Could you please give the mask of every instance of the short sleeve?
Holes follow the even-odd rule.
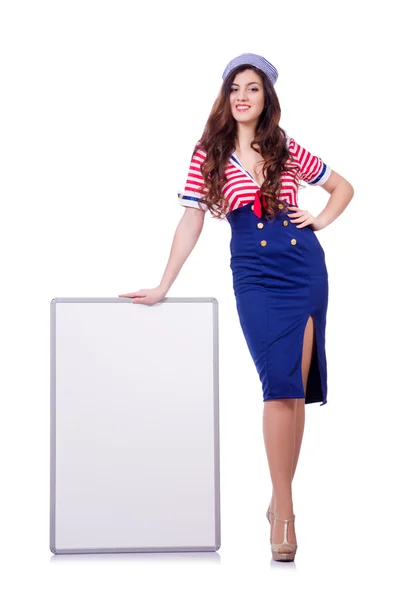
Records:
[[[199,208],[206,210],[208,209],[207,205],[198,201],[205,195],[199,191],[204,184],[204,179],[201,172],[200,167],[204,161],[206,153],[203,148],[199,148],[197,143],[192,155],[184,188],[180,191],[178,193],[179,202],[181,206]]]
[[[298,162],[299,168],[299,178],[311,185],[323,185],[329,177],[331,173],[331,169],[320,157],[313,154],[299,144],[292,138],[288,137],[288,143],[289,151],[294,161]]]

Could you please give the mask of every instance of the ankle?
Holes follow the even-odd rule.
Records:
[[[288,519],[293,517],[294,515],[293,505],[281,505],[283,506],[278,505],[277,504],[274,510],[276,516],[281,519]]]

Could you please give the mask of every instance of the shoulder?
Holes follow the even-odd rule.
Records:
[[[193,150],[192,157],[193,158],[195,158],[201,162],[204,161],[204,160],[206,156],[206,152],[204,148],[201,143],[201,140],[198,140],[195,145]]]
[[[289,135],[286,132],[286,146],[289,151],[291,155],[296,156],[299,152],[301,148],[294,138]]]

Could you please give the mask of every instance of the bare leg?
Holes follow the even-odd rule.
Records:
[[[291,485],[296,469],[302,442],[305,419],[305,397],[296,399],[280,399],[264,402],[264,422],[263,426],[265,445],[268,458],[273,486],[273,491],[270,509],[275,510],[275,500],[277,513],[280,518],[289,518],[293,514],[292,491]],[[302,367],[302,374],[305,396],[309,371],[314,345],[314,323],[311,315],[306,325],[303,344]],[[272,532],[273,543],[278,543],[282,541],[283,524],[277,520]],[[288,527],[288,540],[292,543],[296,542],[294,523],[290,523]],[[280,548],[280,552],[288,552],[289,548]]]
[[[303,437],[305,421],[305,398],[299,398],[301,399],[292,400],[296,403],[295,424],[295,440],[292,473],[292,480],[296,470]],[[302,363],[302,374],[304,390],[306,395],[307,382],[314,344],[314,323],[312,317],[310,317],[307,324],[304,335],[304,339]],[[274,510],[275,500],[273,491],[270,506],[271,510]]]
[[[275,498],[275,509],[279,517],[283,519],[291,517],[293,513],[292,490],[292,465],[295,441],[295,399],[276,399],[264,401],[264,415],[263,424],[265,445]],[[272,529],[272,543],[280,543],[282,539],[283,524],[278,521],[274,521]],[[288,525],[288,541],[295,544],[293,522]],[[289,552],[288,548],[281,547],[278,552]]]

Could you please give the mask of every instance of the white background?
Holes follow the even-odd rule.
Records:
[[[43,598],[216,598],[233,593],[254,599],[282,593],[308,598],[345,598],[386,587],[392,592],[396,533],[395,499],[396,340],[395,319],[395,171],[396,105],[392,2],[214,2],[40,1],[10,1],[0,3],[0,157],[2,302],[1,321],[1,571],[0,589],[9,585],[7,598],[31,596],[35,589]],[[193,146],[200,136],[222,82],[221,75],[229,60],[245,51],[263,55],[280,71],[276,89],[282,107],[281,127],[353,184],[356,193],[346,211],[318,236],[326,253],[330,287],[327,327],[328,404],[306,406],[306,428],[293,488],[298,550],[295,564],[272,563],[266,514],[271,487],[263,441],[261,386],[238,323],[229,264],[230,225],[207,216],[201,237],[167,296],[214,296],[219,300],[220,333],[221,547],[217,554],[53,556],[49,549],[50,355],[50,302],[53,297],[110,297],[159,284],[182,211],[176,194],[184,184]],[[321,187],[308,187],[299,193],[299,205],[318,215],[329,197]]]

